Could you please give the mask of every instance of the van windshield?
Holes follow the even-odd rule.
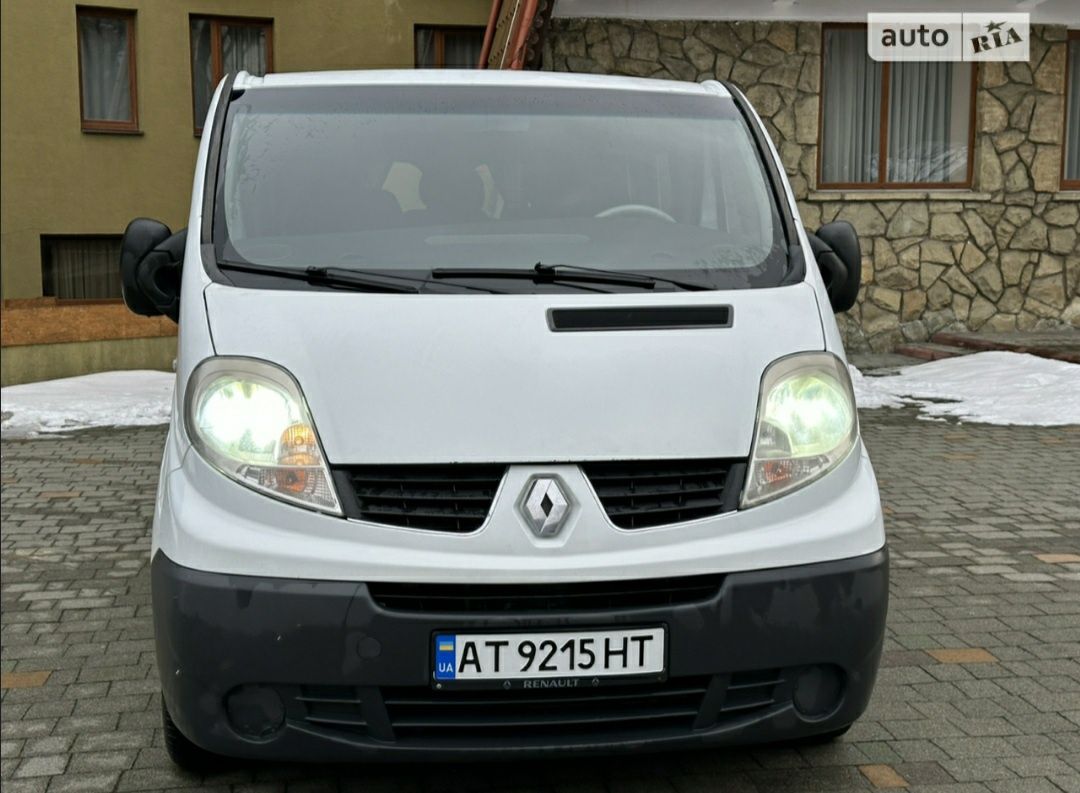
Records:
[[[484,281],[483,269],[531,268],[539,262],[684,281],[707,289],[778,286],[790,266],[782,222],[749,129],[731,99],[710,95],[585,88],[402,85],[256,88],[245,91],[230,103],[223,134],[213,231],[218,260],[292,269],[320,267],[429,279],[433,271],[466,268],[470,282]],[[498,283],[499,292],[571,291],[576,285],[525,280]],[[632,291],[633,285],[599,284],[596,291]]]

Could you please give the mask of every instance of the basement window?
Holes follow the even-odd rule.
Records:
[[[63,300],[112,301],[122,299],[119,263],[121,243],[121,235],[42,235],[41,240],[42,268],[42,295]]]

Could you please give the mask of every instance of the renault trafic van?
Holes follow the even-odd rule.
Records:
[[[760,119],[735,86],[542,73],[370,71],[227,77],[218,89],[201,139],[187,231],[139,218],[126,230],[121,263],[125,300],[140,315],[165,314],[180,323],[175,402],[162,465],[152,540],[153,611],[167,749],[177,763],[198,767],[216,756],[302,760],[424,759],[696,746],[835,737],[867,707],[882,647],[887,601],[887,550],[876,480],[863,443],[834,312],[851,307],[859,286],[860,246],[849,224],[805,230],[779,158]]]

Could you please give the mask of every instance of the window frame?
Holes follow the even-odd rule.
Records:
[[[828,30],[869,30],[866,23],[822,23],[819,81],[819,105],[816,168],[817,190],[970,190],[973,186],[977,91],[980,74],[979,63],[971,63],[971,82],[969,96],[966,174],[963,181],[948,182],[903,182],[889,181],[886,177],[888,162],[888,132],[891,71],[891,61],[882,62],[882,84],[879,131],[879,158],[877,180],[870,182],[824,182],[822,178],[822,161],[824,125],[826,34]]]
[[[133,9],[77,5],[75,9],[76,15],[76,34],[80,119],[81,131],[87,133],[142,134],[139,127],[136,64],[136,24],[137,10]],[[84,15],[90,17],[108,17],[125,19],[127,23],[128,68],[131,121],[115,121],[86,118],[83,85],[83,64],[81,38],[79,27],[80,18]]]
[[[45,295],[46,260],[51,258],[50,243],[55,241],[72,240],[108,240],[118,243],[122,242],[122,235],[110,233],[95,233],[81,234],[59,233],[47,233],[39,235],[41,292],[43,297],[54,300],[60,305],[102,305],[123,303],[122,295],[112,298],[66,298],[55,295]]]
[[[415,23],[413,29],[414,69],[445,69],[445,35],[449,32],[471,31],[479,33],[482,41],[486,28],[482,25],[454,24],[427,24]],[[436,64],[432,66],[422,66],[419,61],[420,52],[417,46],[417,33],[422,30],[432,31],[434,37],[433,40]],[[478,62],[473,68],[479,68]]]
[[[1074,41],[1080,42],[1080,29],[1068,29],[1065,44],[1066,49],[1065,54],[1063,109],[1061,160],[1061,168],[1059,186],[1060,190],[1080,190],[1080,177],[1073,179],[1067,179],[1065,171],[1066,166],[1068,122],[1069,118],[1069,98],[1070,52]]]
[[[205,20],[210,24],[211,82],[213,88],[224,78],[222,62],[221,33],[221,26],[243,26],[264,28],[266,36],[266,48],[267,74],[273,73],[274,63],[273,31],[274,21],[273,17],[249,17],[193,13],[188,15],[189,53],[193,125],[194,135],[200,138],[204,129],[199,123],[198,110],[196,106],[195,85],[196,75],[195,52],[195,42],[192,36],[192,24],[198,20]]]

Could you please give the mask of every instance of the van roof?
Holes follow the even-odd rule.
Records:
[[[237,73],[234,88],[253,89],[278,87],[365,85],[419,85],[533,87],[553,87],[575,89],[599,89],[686,94],[709,94],[726,98],[730,96],[724,87],[717,82],[695,83],[658,79],[602,75],[559,73],[536,71],[441,69],[434,70],[402,69],[398,70],[371,70],[276,73],[261,77],[253,76],[243,71]]]

